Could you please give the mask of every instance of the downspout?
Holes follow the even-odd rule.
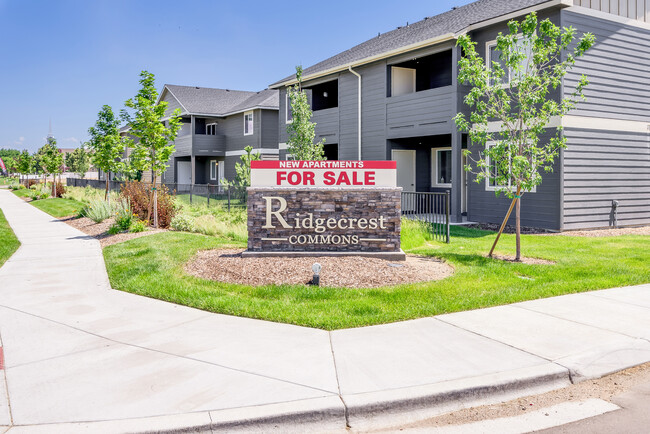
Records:
[[[362,141],[361,132],[362,134],[361,125],[361,115],[362,111],[361,90],[362,80],[361,75],[354,71],[353,71],[351,66],[347,67],[351,73],[358,77],[358,160],[361,160],[361,147]]]

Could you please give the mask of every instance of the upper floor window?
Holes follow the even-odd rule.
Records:
[[[217,123],[211,123],[206,125],[206,134],[209,135],[216,135],[216,131]]]
[[[502,52],[497,49],[497,42],[495,41],[488,42],[486,45],[486,58],[487,66],[490,71],[493,71],[496,62],[504,72],[503,77],[497,77],[491,76],[490,79],[492,85],[500,83],[505,86],[515,82],[519,79],[518,75],[525,74],[532,59],[532,47],[525,45],[523,39],[519,39],[517,42],[516,47],[517,52],[522,52],[525,54],[525,58],[520,66],[519,71],[518,70],[507,67],[505,59]]]
[[[292,122],[293,121],[291,104],[291,100],[289,97],[289,93],[287,88],[287,93],[285,97],[285,106],[286,122],[287,124]]]
[[[249,111],[244,113],[244,135],[252,135],[254,131],[254,115],[253,111]]]
[[[396,96],[452,85],[452,50],[447,50],[442,52],[426,56],[413,58],[407,61],[388,66],[388,73],[389,77],[388,82],[387,97]]]

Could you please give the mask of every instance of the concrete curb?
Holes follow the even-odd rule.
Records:
[[[243,432],[322,433],[345,433],[347,423],[355,431],[403,424],[474,406],[500,402],[520,397],[542,393],[571,385],[568,369],[552,363],[533,367],[437,384],[392,390],[343,396],[347,409],[340,398],[336,396],[258,406],[145,418],[92,422],[68,423],[9,427],[7,434],[43,434],[127,432],[134,433]]]

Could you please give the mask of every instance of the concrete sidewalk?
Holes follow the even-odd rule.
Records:
[[[379,326],[330,332],[204,312],[110,289],[99,242],[21,201],[8,191],[0,191],[0,207],[23,245],[0,270],[0,345],[4,353],[4,371],[0,371],[0,432],[150,432],[194,429],[198,431],[273,430],[284,432],[344,432],[347,423],[354,431],[399,424],[465,407],[539,393],[650,361],[650,285],[606,290]]]

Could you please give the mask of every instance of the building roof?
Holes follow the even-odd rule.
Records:
[[[219,116],[223,116],[257,108],[278,109],[279,103],[278,91],[268,89],[257,92],[210,88],[191,86],[183,86],[166,84],[165,87],[181,104],[184,114],[205,114]],[[165,88],[161,93],[161,98],[165,90]]]
[[[444,13],[407,25],[377,36],[350,49],[331,57],[305,69],[303,73],[303,79],[308,79],[328,71],[335,72],[337,68],[345,69],[349,65],[368,63],[375,60],[377,56],[445,36],[455,37],[466,30],[471,26],[515,12],[546,3],[550,6],[554,5],[569,4],[565,1],[561,0],[550,1],[546,0],[479,0],[464,6],[458,7]],[[277,87],[294,82],[296,77],[292,75],[272,84],[271,88]]]

